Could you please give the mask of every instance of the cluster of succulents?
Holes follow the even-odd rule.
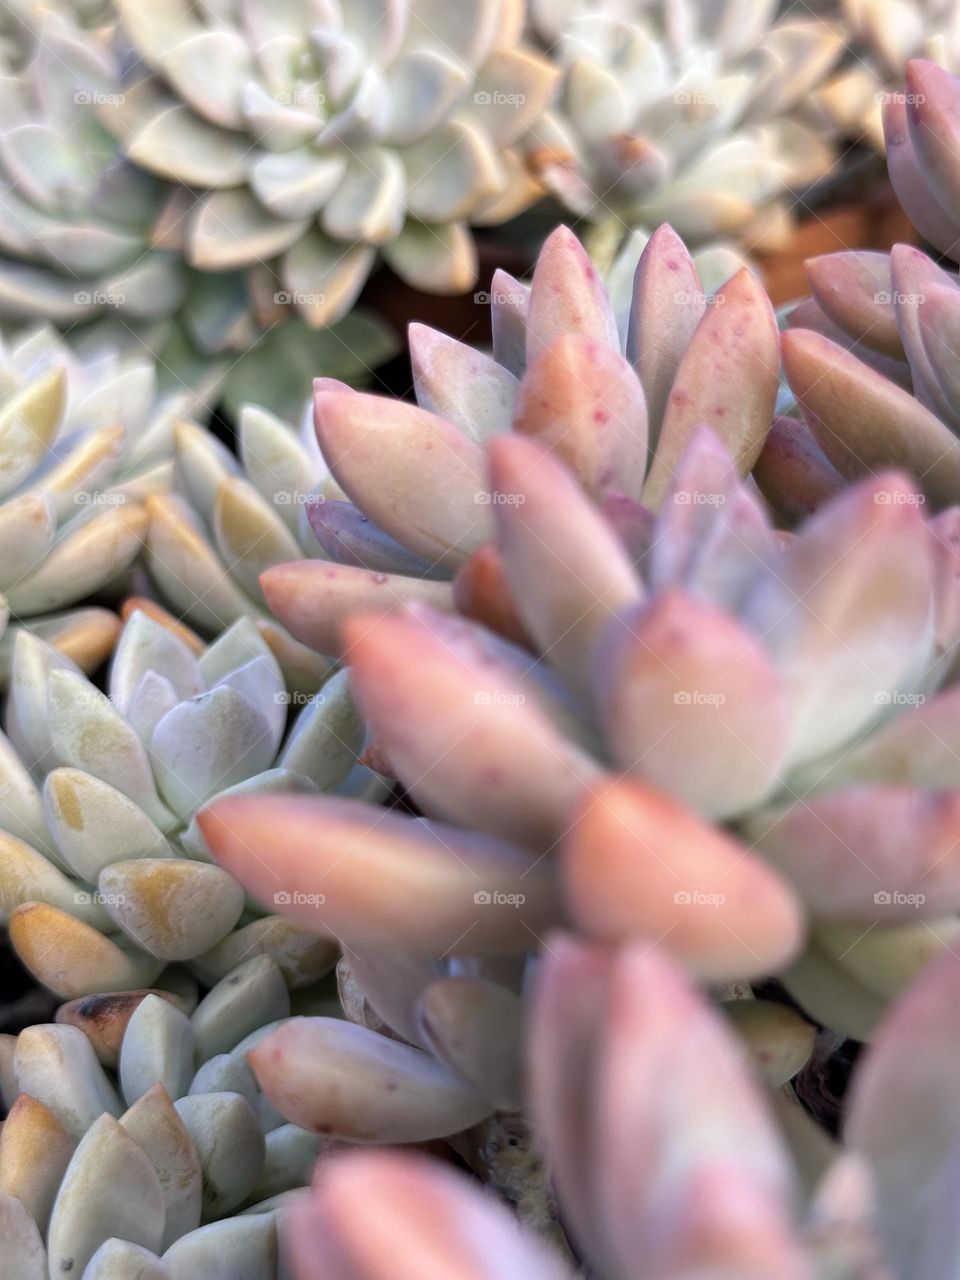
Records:
[[[777,19],[778,0],[684,5],[671,0],[593,3],[533,0],[532,26],[564,70],[558,101],[540,117],[525,139],[531,167],[567,209],[594,222],[655,226],[667,220],[690,244],[719,237],[739,238],[752,248],[782,246],[789,225],[790,193],[810,186],[830,172],[834,158],[831,143],[796,110],[830,70],[842,50],[838,28],[808,15]]]
[[[949,1067],[960,1043],[960,443],[960,288],[960,95],[948,27],[934,1],[803,6],[766,0],[472,0],[281,0],[17,0],[0,15],[0,314],[23,326],[0,339],[0,675],[0,921],[3,946],[50,1003],[0,1036],[0,1269],[13,1280],[420,1280],[694,1280],[955,1280],[959,1259],[953,1209],[960,1124]],[[811,293],[781,319],[741,251],[781,241],[791,197],[829,171],[844,110],[922,47],[944,65],[912,60],[883,110],[891,182],[936,261],[915,246],[827,255],[808,263]],[[417,322],[409,332],[413,396],[395,401],[349,385],[387,350],[383,326],[355,306],[377,263],[426,292],[467,291],[478,272],[474,229],[513,220],[521,243],[560,202],[585,222],[586,247],[563,225],[547,233],[528,279],[493,275],[489,351]],[[815,1094],[849,1040],[858,1056],[835,1135]],[[842,64],[837,19],[858,29],[874,63]],[[306,371],[317,372],[311,418],[301,402]]]
[[[283,952],[292,975],[301,961],[309,971],[314,939],[257,918],[238,884],[211,862],[194,814],[214,796],[223,793],[342,789],[368,795],[381,792],[377,778],[356,764],[360,725],[342,675],[335,676],[310,698],[287,733],[290,696],[274,656],[250,619],[240,620],[208,647],[135,609],[126,621],[111,666],[107,692],[99,691],[67,657],[26,631],[15,646],[2,757],[2,903],[12,946],[36,979],[64,999],[152,985],[170,964],[192,964],[204,980],[218,980],[241,958],[256,951]]]

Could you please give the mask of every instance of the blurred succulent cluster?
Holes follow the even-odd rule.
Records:
[[[110,992],[62,1005],[53,1024],[36,1025],[0,1041],[0,1077],[7,1116],[0,1139],[0,1230],[7,1274],[17,1280],[71,1272],[88,1280],[207,1280],[243,1276],[249,1280],[275,1280],[281,1274],[276,1225],[278,1213],[308,1181],[318,1154],[334,1144],[284,1121],[261,1094],[245,1059],[246,1052],[291,1013],[291,997],[282,971],[269,955],[258,955],[233,968],[198,1002],[196,989],[180,982],[177,989]],[[326,944],[327,968],[335,961],[336,947]]]
[[[564,70],[559,98],[530,130],[526,142],[530,166],[567,209],[594,222],[654,226],[668,220],[690,244],[719,237],[739,238],[748,248],[780,248],[789,234],[792,193],[806,188],[827,175],[834,159],[830,141],[796,110],[831,69],[842,49],[838,28],[808,15],[777,20],[778,0],[724,1],[714,4],[683,4],[670,0],[638,0],[592,4],[571,0],[532,0],[532,25]]]
[[[925,57],[952,71],[960,70],[960,13],[952,0],[829,0],[817,8],[841,26],[848,52],[839,70],[815,92],[816,104],[844,138],[854,141],[865,139],[880,151],[886,146],[882,118],[885,103],[903,96],[905,69],[910,58]]]
[[[16,643],[2,757],[2,901],[12,946],[37,980],[64,998],[151,985],[170,964],[190,963],[205,981],[218,980],[240,959],[256,951],[282,952],[291,977],[312,964],[315,938],[258,918],[231,877],[211,863],[193,816],[211,797],[225,792],[312,791],[346,785],[370,796],[381,790],[374,776],[355,766],[360,728],[342,674],[311,696],[287,733],[288,710],[292,701],[273,655],[249,618],[238,622],[207,648],[136,609],[127,620],[114,656],[106,694],[89,682],[69,659],[25,631]]]

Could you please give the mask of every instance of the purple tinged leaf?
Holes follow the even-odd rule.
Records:
[[[495,509],[501,552],[511,593],[530,635],[575,689],[586,691],[589,684],[589,666],[597,634],[607,619],[642,597],[642,588],[627,555],[616,536],[562,465],[531,441],[506,436],[490,443],[491,482],[498,499]]]
[[[919,333],[930,366],[938,385],[935,409],[944,406],[948,412],[941,414],[955,429],[960,428],[960,371],[958,367],[960,352],[960,289],[952,279],[948,285],[934,285],[927,287],[918,302]]]
[[[453,422],[471,439],[481,444],[489,437],[509,430],[517,381],[513,374],[488,355],[423,324],[414,323],[409,326],[408,338],[416,399],[421,408]]]
[[[493,354],[497,363],[516,377],[522,376],[526,362],[527,334],[527,316],[529,305],[530,289],[505,271],[499,269],[493,274],[490,296]]]
[[[823,451],[809,427],[800,419],[782,416],[775,419],[752,473],[759,489],[770,506],[791,524],[813,513],[844,488],[844,480]]]
[[[338,483],[365,514],[414,553],[453,570],[490,537],[491,525],[483,454],[479,447],[451,423],[411,404],[340,388],[339,384],[317,378],[315,385],[315,419],[319,445]]]
[[[627,774],[655,784],[712,818],[728,818],[759,803],[774,787],[785,758],[788,739],[788,713],[782,683],[757,638],[725,612],[677,591],[667,591],[611,624],[596,669],[597,694],[614,759]]]
[[[644,491],[644,502],[656,507],[668,488],[679,460],[696,428],[706,424],[723,440],[738,470],[746,475],[757,458],[774,415],[780,371],[777,324],[773,309],[759,280],[745,267],[723,286],[706,311],[681,360],[667,404],[660,438]]]
[[[947,71],[933,63],[922,59],[915,59],[908,63],[906,74],[906,116],[910,138],[924,177],[938,206],[950,212],[960,207],[960,167],[956,161],[960,150],[960,82]],[[957,256],[958,246],[955,242],[937,246],[951,257]]]
[[[955,686],[931,698],[915,697],[913,706],[901,706],[899,714],[877,729],[861,742],[855,743],[831,765],[828,777],[831,785],[860,782],[932,788],[960,788],[960,686]]]
[[[617,535],[638,572],[644,573],[655,535],[655,514],[626,495],[615,491],[610,491],[605,496],[600,506],[605,518]]]
[[[883,123],[889,177],[901,206],[912,224],[924,239],[949,257],[956,258],[960,243],[960,220],[951,213],[950,207],[940,203],[915,150],[907,117],[906,102],[894,94],[889,96],[883,110]]]
[[[500,1111],[519,1111],[523,1104],[522,1055],[524,1012],[522,1000],[508,989],[493,982],[467,977],[453,977],[438,980],[425,990],[419,999],[417,1013],[421,1034],[436,1057]]]
[[[915,668],[918,656],[931,641],[931,577],[928,538],[915,491],[903,476],[889,472],[846,492],[809,520],[768,569],[759,575],[745,603],[744,616],[762,638],[785,681],[792,713],[791,760],[796,765],[838,748],[879,715],[884,701]]]
[[[819,305],[811,296],[799,303],[786,318],[786,329],[810,329],[853,353],[860,361],[909,392],[913,386],[910,368],[902,352],[898,359],[882,355],[861,343],[856,342],[827,316]]]
[[[416,1003],[424,991],[444,974],[441,962],[417,953],[368,947],[357,949],[346,946],[343,955],[349,967],[350,979],[355,989],[386,1024],[411,1044],[426,1048],[417,1024]]]
[[[805,330],[791,330],[782,336],[785,372],[807,423],[827,457],[844,477],[856,478],[893,465],[907,468],[918,478],[928,496],[938,505],[946,505],[960,495],[960,441],[931,413],[906,392],[859,362],[854,356],[818,334]]]
[[[877,252],[847,251],[824,255],[807,260],[805,267],[813,296],[830,319],[854,339],[882,354],[894,357],[902,357],[902,347],[892,293],[889,255]]]
[[[647,413],[643,390],[632,368],[620,353],[593,339],[572,332],[559,337],[530,362],[518,390],[513,419],[514,430],[539,442],[567,465],[590,495],[597,499],[612,487],[638,498],[647,466]]]
[[[956,1177],[957,1150],[960,1145],[960,1111],[954,1075],[951,1069],[960,1035],[960,960],[949,950],[911,987],[884,1022],[855,1076],[846,1125],[847,1144],[866,1155],[874,1174],[878,1193],[878,1221],[895,1274],[905,1279],[916,1274],[915,1265],[929,1236],[938,1234],[937,1214],[945,1209],[936,1190]],[[955,1272],[955,1258],[949,1270],[936,1277],[943,1280]]]
[[[657,445],[669,394],[682,358],[706,309],[706,299],[694,264],[682,240],[669,225],[664,224],[653,233],[640,258],[635,274],[626,353],[637,372],[645,394],[649,416],[651,448]]]
[[[891,251],[891,272],[898,323],[911,372],[912,390],[918,401],[948,424],[960,427],[960,406],[945,393],[931,358],[932,349],[941,340],[937,333],[929,330],[921,304],[929,292],[938,287],[958,289],[956,277],[941,269],[923,252],[911,245],[895,245]],[[948,385],[952,378],[948,373]]]
[[[344,501],[329,500],[309,503],[306,509],[310,525],[325,553],[337,563],[376,572],[399,574],[417,578],[439,579],[448,576],[429,561],[410,552],[400,543],[377,527],[355,504]]]
[[[744,832],[795,885],[814,915],[825,920],[887,924],[941,917],[960,909],[960,790],[938,791],[910,787],[861,784],[802,799],[784,808],[762,812],[751,817]]]
[[[558,338],[568,333],[575,333],[619,351],[620,345],[615,318],[600,275],[577,238],[566,226],[555,228],[545,242],[538,256],[531,287],[527,315],[526,338],[526,360],[529,364]]]

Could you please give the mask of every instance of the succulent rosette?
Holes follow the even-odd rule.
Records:
[[[795,110],[840,55],[841,37],[836,27],[819,20],[777,19],[777,0],[681,6],[666,0],[595,4],[542,1],[533,5],[533,26],[565,71],[558,100],[531,128],[525,141],[529,163],[556,197],[572,212],[593,221],[654,226],[668,220],[690,244],[721,236],[740,238],[750,247],[779,245],[789,224],[787,193],[825,177],[834,160],[830,146]]]
[[[113,658],[106,694],[89,682],[69,659],[25,631],[17,639],[2,750],[2,902],[13,947],[37,980],[65,999],[114,990],[151,986],[171,963],[189,963],[204,981],[217,981],[242,958],[263,951],[277,959],[294,987],[311,978],[316,938],[251,910],[238,883],[212,863],[193,819],[197,809],[222,792],[311,791],[344,787],[372,796],[382,788],[365,769],[354,769],[361,730],[342,674],[310,698],[287,733],[291,701],[275,658],[249,618],[238,622],[208,647],[137,610],[128,618]]]
[[[285,412],[300,404],[316,367],[358,382],[395,349],[392,337],[382,322],[358,312],[322,338],[290,319],[294,313],[274,296],[279,286],[244,280],[238,272],[199,274],[183,260],[173,186],[127,159],[106,125],[136,108],[127,98],[113,34],[116,17],[110,6],[51,7],[24,5],[2,50],[0,156],[0,315],[13,324],[43,320],[66,330],[82,323],[104,341],[143,357],[155,357],[166,379],[176,391],[220,377],[225,404],[234,410],[255,384],[259,401]]]
[[[316,383],[316,426],[323,459],[342,495],[327,486],[326,500],[305,506],[321,548],[341,567],[316,559],[267,570],[262,582],[267,601],[282,622],[296,612],[290,630],[322,653],[339,651],[339,623],[353,611],[407,599],[453,608],[452,578],[494,536],[494,511],[484,450],[486,440],[505,432],[548,440],[579,472],[588,491],[599,500],[613,487],[654,506],[659,502],[696,427],[706,420],[721,435],[742,471],[748,471],[761,449],[774,414],[779,374],[778,337],[774,313],[757,278],[744,268],[710,294],[680,240],[665,226],[649,240],[627,292],[622,262],[611,294],[577,239],[564,227],[551,234],[539,256],[530,286],[498,271],[491,286],[492,356],[474,349],[422,324],[409,331],[417,406],[358,393],[324,378]]]
[[[952,1209],[960,1124],[950,1066],[960,1032],[957,1017],[960,976],[955,956],[946,956],[902,998],[855,1069],[841,1144],[828,1137],[785,1095],[764,1096],[728,1029],[662,953],[645,945],[615,953],[554,937],[545,953],[533,1001],[533,1028],[527,1056],[529,1090],[566,1228],[590,1274],[606,1280],[677,1280],[694,1275],[739,1280],[869,1280],[947,1280],[959,1265]],[[311,1195],[292,1208],[287,1229],[295,1280],[413,1280],[427,1270],[438,1280],[520,1280],[570,1280],[584,1271],[518,1224],[514,1215],[456,1171],[402,1152],[344,1152],[320,1165]]]
[[[150,7],[118,0],[123,33],[136,54],[135,77],[146,67],[154,74],[127,84],[125,107],[113,116],[126,154],[139,166],[183,186],[175,210],[185,257],[202,271],[242,270],[275,277],[273,289],[313,327],[325,326],[348,313],[379,253],[409,283],[432,292],[463,292],[475,279],[476,255],[468,223],[501,223],[535,200],[542,190],[526,171],[515,143],[544,106],[554,87],[555,69],[519,44],[524,8],[513,0],[483,0],[456,7],[430,0],[378,0],[370,5],[315,3],[228,5],[172,0]]]
[[[118,624],[104,609],[65,610],[111,584],[138,556],[147,526],[145,499],[170,485],[174,421],[200,407],[204,391],[167,395],[158,392],[156,366],[145,354],[129,356],[93,343],[70,343],[44,327],[0,343],[0,588],[12,618],[58,645],[89,670],[97,667],[110,652]],[[0,648],[0,668],[6,681],[16,628],[11,627]]]
[[[938,263],[913,245],[897,245],[890,254],[851,251],[819,257],[806,263],[812,294],[791,312],[783,339],[783,365],[802,420],[783,419],[775,426],[756,474],[769,499],[788,513],[814,504],[846,482],[891,465],[911,470],[931,504],[941,508],[960,501],[960,397],[954,357],[960,338],[960,293],[955,266]],[[890,176],[904,209],[921,235],[948,260],[960,261],[960,196],[956,157],[960,134],[960,81],[930,62],[913,61],[907,71],[908,99],[890,101],[884,110]]]
[[[0,1139],[0,1232],[8,1275],[20,1279],[72,1272],[85,1280],[183,1280],[245,1277],[249,1280],[277,1280],[281,1273],[277,1237],[277,1216],[308,1182],[317,1156],[335,1144],[284,1121],[260,1093],[244,1055],[291,1013],[291,998],[281,968],[263,953],[244,960],[198,1001],[196,987],[181,981],[172,988],[112,992],[70,1002],[59,1009],[54,1023],[33,1026],[0,1042],[0,1071],[7,1116]],[[326,943],[328,967],[335,961],[336,949]]]

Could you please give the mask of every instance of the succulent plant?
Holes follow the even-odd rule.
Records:
[[[342,499],[319,453],[313,430],[301,432],[267,411],[248,404],[240,412],[238,424],[239,459],[204,428],[188,421],[177,424],[174,483],[171,490],[148,501],[149,522],[145,543],[145,564],[156,590],[178,616],[207,635],[214,635],[240,619],[252,616],[281,664],[290,689],[306,695],[316,690],[330,672],[331,663],[292,639],[269,615],[258,576],[268,568],[301,555],[324,555],[306,519],[309,506],[324,502],[327,491]]]
[[[176,190],[126,159],[105,123],[136,109],[121,83],[120,62],[109,40],[111,26],[87,30],[92,20],[112,17],[111,6],[59,5],[56,10],[42,5],[23,5],[10,37],[0,49],[0,104],[4,110],[0,142],[0,315],[12,323],[45,321],[69,330],[82,322],[101,341],[153,358],[175,391],[208,378],[220,378],[226,404],[233,410],[256,385],[258,401],[284,412],[299,409],[316,367],[356,381],[394,351],[393,339],[381,323],[359,312],[327,335],[313,335],[273,296],[254,292],[237,272],[203,276],[185,264],[178,239],[176,214],[168,210]]]
[[[804,421],[783,419],[775,426],[755,475],[768,497],[783,509],[814,505],[845,482],[891,465],[911,470],[931,503],[941,508],[960,501],[960,400],[954,358],[960,326],[960,290],[955,269],[938,264],[914,245],[897,245],[891,253],[845,252],[813,259],[806,264],[813,296],[794,308],[783,341],[784,370]],[[908,100],[891,100],[884,109],[890,175],[903,206],[922,236],[948,258],[960,260],[960,188],[956,176],[956,147],[960,132],[960,82],[930,62],[913,61],[907,69]]]
[[[956,1048],[960,966],[947,955],[916,984],[890,1014],[855,1073],[841,1146],[833,1142],[785,1097],[765,1098],[722,1022],[664,956],[646,945],[614,953],[557,938],[549,941],[536,990],[528,1062],[529,1087],[566,1225],[597,1280],[678,1280],[696,1275],[738,1280],[949,1280],[959,1265],[953,1212],[956,1159],[960,1130],[950,1063]],[[511,1213],[455,1171],[402,1152],[344,1152],[321,1163],[311,1196],[298,1201],[285,1224],[295,1280],[411,1280],[428,1272],[438,1280],[571,1280],[576,1271],[534,1236],[519,1229]]]
[[[309,1180],[316,1157],[336,1144],[283,1121],[262,1096],[244,1058],[249,1049],[291,1014],[290,994],[280,968],[268,955],[258,955],[235,967],[197,1003],[195,989],[112,992],[62,1005],[53,1024],[31,1026],[16,1037],[3,1037],[0,1055],[4,1101],[9,1111],[0,1138],[0,1239],[10,1280],[40,1280],[69,1272],[87,1280],[237,1280],[277,1280],[280,1274],[276,1229],[277,1215]],[[329,967],[337,951],[327,943]]]
[[[0,344],[0,587],[11,617],[49,639],[91,670],[100,664],[112,646],[118,623],[105,610],[62,611],[108,586],[128,568],[139,552],[148,521],[143,501],[170,484],[174,421],[196,409],[205,392],[158,395],[155,364],[143,354],[132,358],[96,344],[69,342],[45,327]],[[0,646],[0,672],[5,683],[16,626]]]
[[[740,468],[747,472],[759,453],[773,416],[779,375],[778,336],[773,311],[758,280],[745,269],[708,296],[682,243],[667,226],[653,235],[639,260],[629,313],[617,331],[624,271],[618,267],[612,301],[595,267],[571,232],[561,227],[550,235],[539,256],[529,289],[502,271],[495,275],[490,296],[493,327],[493,357],[422,325],[411,325],[410,344],[418,406],[357,393],[323,378],[316,383],[316,426],[323,459],[347,499],[310,504],[305,509],[321,546],[340,569],[316,559],[268,570],[261,579],[266,599],[282,622],[294,611],[293,634],[324,653],[339,649],[339,624],[345,614],[401,599],[417,599],[443,609],[454,607],[449,579],[494,535],[494,502],[487,481],[483,442],[503,432],[539,437],[576,468],[587,490],[598,499],[615,490],[655,506],[667,489],[679,458],[697,425],[708,421],[727,443]]]
[[[25,631],[17,639],[7,714],[8,738],[0,738],[2,808],[0,898],[14,949],[37,980],[65,999],[154,984],[169,963],[189,963],[205,982],[217,981],[243,957],[261,952],[275,956],[294,986],[311,978],[317,943],[314,935],[249,909],[239,884],[213,864],[193,818],[197,809],[218,793],[355,789],[371,795],[382,788],[368,771],[354,768],[361,730],[342,673],[311,697],[286,734],[287,715],[292,700],[273,655],[250,619],[240,620],[208,648],[137,610],[128,618],[115,651],[105,694],[55,649]]]
[[[885,104],[903,92],[904,71],[910,58],[926,57],[951,70],[960,69],[960,23],[953,0],[833,0],[821,7],[842,26],[849,52],[840,69],[815,91],[815,100],[830,123],[846,137],[858,141],[864,137],[881,152],[885,145],[882,117]]]
[[[499,223],[530,204],[542,190],[527,173],[514,143],[541,111],[555,84],[555,69],[520,43],[524,7],[513,0],[477,0],[459,8],[426,0],[382,0],[372,6],[258,3],[227,7],[175,0],[146,9],[138,0],[117,0],[123,35],[137,55],[123,110],[112,114],[125,153],[135,164],[181,185],[174,211],[186,260],[203,271],[244,270],[265,281],[313,327],[325,326],[349,312],[379,252],[404,279],[430,292],[460,292],[471,287],[477,265],[468,223]]]
[[[722,236],[740,237],[750,247],[779,245],[789,221],[787,193],[824,177],[834,161],[829,143],[801,119],[795,108],[823,78],[841,51],[839,30],[823,21],[777,20],[777,0],[684,5],[671,0],[636,0],[595,4],[534,0],[533,25],[565,71],[558,103],[532,125],[525,142],[529,164],[569,210],[592,221],[654,226],[667,220],[691,243]]]

